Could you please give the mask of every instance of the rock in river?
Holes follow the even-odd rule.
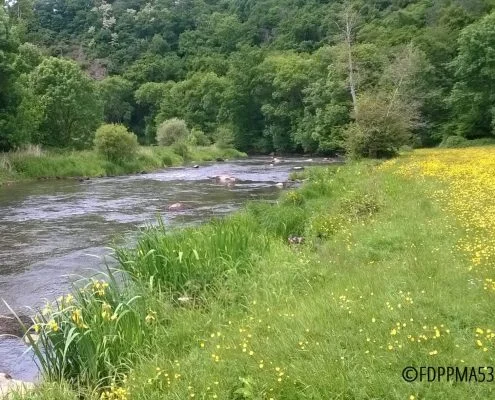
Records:
[[[214,178],[216,183],[225,184],[233,184],[235,183],[237,179],[235,177],[226,175],[220,175],[222,176],[217,176]]]
[[[168,208],[169,211],[181,211],[186,209],[187,208],[185,204],[179,202],[177,203],[171,204]]]
[[[21,315],[16,318],[14,315],[10,314],[4,316],[0,315],[0,335],[8,335],[20,337],[24,335],[26,329],[28,329],[33,325],[32,319],[25,315]],[[25,325],[25,330],[23,327],[22,324]],[[19,319],[22,323],[19,322]]]

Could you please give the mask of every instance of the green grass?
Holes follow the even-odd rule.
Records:
[[[116,362],[119,368],[102,370],[99,381],[91,381],[88,389],[75,388],[71,393],[64,384],[42,387],[28,399],[47,399],[49,391],[60,390],[59,399],[75,399],[77,394],[92,393],[85,398],[98,398],[98,383],[112,381],[126,389],[119,394],[114,388],[112,399],[318,399],[443,399],[491,398],[491,384],[405,383],[400,375],[405,366],[492,366],[493,347],[484,353],[475,343],[475,329],[493,327],[493,297],[483,290],[483,282],[469,269],[467,259],[456,249],[456,243],[465,233],[430,195],[441,186],[438,182],[405,180],[368,162],[339,167],[309,170],[305,175],[310,179],[299,192],[287,192],[276,205],[250,203],[242,213],[195,229],[169,232],[160,227],[143,232],[135,249],[118,251],[122,268],[131,272],[135,284],[152,307],[161,313],[143,345],[127,363]],[[304,235],[305,245],[289,245],[286,237],[292,234]],[[129,338],[116,344],[108,343],[108,354],[118,354]],[[135,324],[136,333],[149,311],[145,306],[140,312],[141,322]],[[78,367],[90,368],[83,351]],[[98,340],[104,341],[111,337],[103,333]]]
[[[5,183],[23,180],[53,178],[84,177],[94,177],[125,174],[151,171],[170,166],[177,166],[189,162],[213,161],[217,158],[239,158],[246,155],[233,149],[220,149],[215,146],[189,148],[185,158],[176,152],[173,147],[156,147],[140,147],[136,159],[122,163],[114,163],[106,160],[94,151],[43,151],[35,147],[22,151],[0,154],[0,185]]]

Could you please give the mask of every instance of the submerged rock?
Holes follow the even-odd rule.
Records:
[[[32,326],[33,322],[31,318],[25,315],[15,316],[12,314],[7,315],[3,316],[0,315],[0,335],[9,335],[13,336],[22,337],[27,329],[28,329]],[[21,320],[22,324],[18,321]]]
[[[230,185],[235,184],[235,183],[237,180],[235,177],[227,175],[220,175],[222,176],[218,176],[214,177],[215,182],[217,183]]]
[[[31,389],[34,387],[34,384],[30,382],[25,382],[18,380],[13,379],[9,374],[4,373],[0,373],[0,400],[6,400],[12,398],[12,393],[17,393],[22,395],[27,393]]]
[[[178,202],[179,203],[175,203],[168,206],[168,210],[171,211],[179,211],[183,210],[187,208],[185,204]]]

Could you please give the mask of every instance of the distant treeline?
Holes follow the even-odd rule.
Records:
[[[103,122],[124,124],[145,144],[155,143],[157,125],[172,118],[184,119],[189,127],[206,135],[210,141],[228,137],[240,150],[252,152],[305,152],[329,154],[345,150],[354,155],[375,156],[394,154],[402,145],[427,146],[438,144],[448,136],[476,138],[493,136],[495,127],[495,4],[493,0],[182,0],[118,0],[109,2],[98,0],[19,0],[6,2],[0,10],[0,150],[6,151],[28,144],[40,144],[47,147],[85,148],[92,144],[94,133]]]

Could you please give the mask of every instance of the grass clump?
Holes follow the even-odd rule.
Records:
[[[251,270],[256,258],[266,252],[268,244],[266,238],[257,234],[257,224],[249,215],[245,214],[228,219],[215,221],[200,228],[192,228],[169,232],[161,221],[158,226],[147,229],[140,236],[136,249],[118,249],[117,254],[117,259],[122,267],[127,271],[138,281],[149,282],[152,287],[179,295],[184,295],[197,297],[221,285],[227,275],[232,273],[239,274],[248,274]]]
[[[40,367],[45,379],[49,381],[67,382],[73,385],[82,385],[94,388],[107,387],[116,380],[122,380],[130,365],[149,340],[158,317],[151,304],[151,299],[139,294],[136,286],[124,281],[118,282],[113,273],[109,272],[105,279],[92,279],[82,288],[73,290],[71,294],[62,297],[52,304],[47,304],[35,319],[36,323],[31,329],[40,335],[37,342],[31,341]]]

